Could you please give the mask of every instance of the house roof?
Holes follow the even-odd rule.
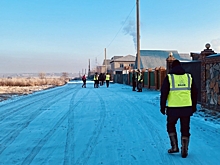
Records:
[[[107,66],[108,65],[110,65],[110,61],[112,61],[110,59],[106,59]],[[105,60],[104,58],[102,66],[103,65],[105,65]]]
[[[122,57],[124,56],[113,56],[111,59],[111,61],[115,61],[114,60]]]
[[[179,54],[177,51],[173,50],[155,50],[140,50],[140,61],[141,59],[140,66],[142,68],[154,68],[159,67],[161,66],[166,67],[166,60],[171,52],[172,52],[174,58],[175,58],[181,61],[191,61],[191,58],[189,54]]]
[[[121,62],[119,61],[124,62],[131,62],[129,61],[134,62],[136,61],[136,57],[132,55],[128,55],[120,58],[118,58],[113,61]]]

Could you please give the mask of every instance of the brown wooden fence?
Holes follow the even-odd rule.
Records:
[[[144,78],[143,85],[143,87],[151,89],[159,90],[161,88],[162,84],[163,81],[166,76],[166,69],[162,67],[158,67],[160,68],[151,69],[147,69],[142,71],[142,74]],[[131,85],[132,85],[132,77],[133,71],[131,71],[127,74],[115,74],[113,80],[116,83]],[[135,74],[137,74],[136,71]]]

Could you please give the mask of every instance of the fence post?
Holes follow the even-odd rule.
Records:
[[[206,72],[205,74],[206,70],[206,57],[212,54],[217,54],[211,49],[210,48],[210,44],[207,44],[205,45],[206,49],[205,48],[203,52],[202,50],[199,58],[200,61],[201,59],[201,104],[203,107],[206,106],[207,101],[206,96]]]
[[[175,59],[176,60],[173,56],[172,52],[171,51],[167,59],[166,60],[167,64],[166,62],[167,73],[167,75],[172,68],[172,63]]]
[[[146,70],[147,69],[143,68],[141,73],[142,75],[143,82],[142,83],[142,87],[144,87],[144,74]]]
[[[150,73],[151,75],[152,69],[150,67],[148,70],[148,88],[150,89],[151,85],[150,81],[151,83],[151,78]]]
[[[156,67],[155,70],[154,75],[155,73],[155,90],[158,90],[159,88],[158,78],[159,76],[158,77],[159,73],[159,67]]]
[[[163,81],[166,76],[166,69],[164,67],[160,67],[159,70],[160,75],[159,78],[160,78],[159,83],[160,81],[159,89],[161,89],[163,82]]]

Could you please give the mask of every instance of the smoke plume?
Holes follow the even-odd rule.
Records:
[[[130,35],[132,37],[135,49],[136,51],[137,47],[137,36],[136,29],[136,25],[134,20],[130,19],[124,27],[123,30],[125,34],[126,35]]]

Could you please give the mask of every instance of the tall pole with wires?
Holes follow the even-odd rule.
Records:
[[[107,72],[107,67],[106,54],[106,47],[105,49],[105,75]]]
[[[137,69],[140,69],[140,30],[139,15],[139,0],[136,0],[137,14],[136,13],[137,17],[137,53],[136,58],[137,56],[136,60],[137,58]]]
[[[89,58],[89,62],[88,71],[88,76],[90,76],[90,60]]]

